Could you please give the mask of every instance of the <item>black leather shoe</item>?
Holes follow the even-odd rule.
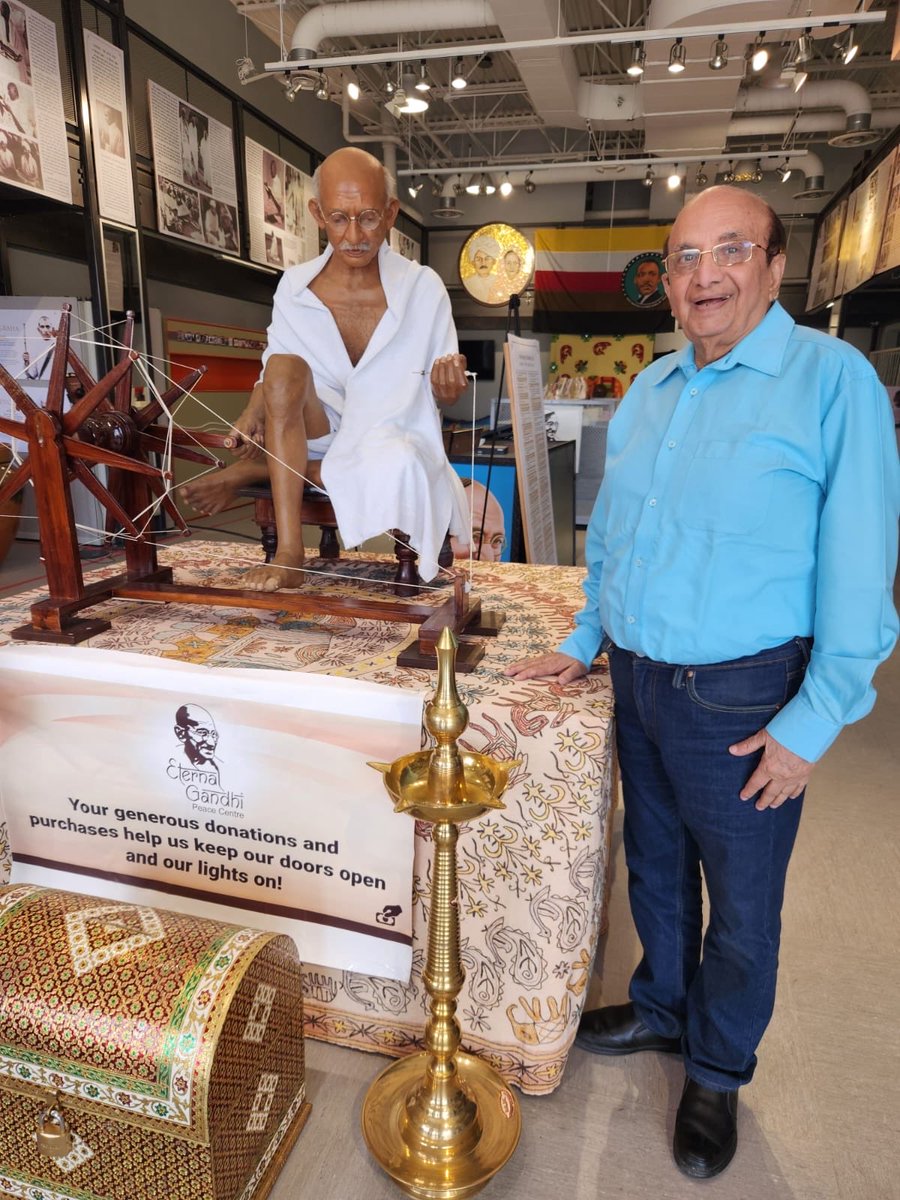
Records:
[[[711,1089],[687,1078],[676,1117],[673,1147],[675,1162],[682,1172],[694,1178],[708,1178],[720,1174],[732,1160],[737,1146],[737,1090],[723,1092]]]
[[[632,1003],[621,1005],[606,1006],[585,1013],[581,1018],[575,1040],[576,1045],[593,1053],[611,1056],[619,1056],[641,1051],[658,1051],[668,1053],[681,1053],[681,1039],[663,1037],[647,1027],[636,1013]]]

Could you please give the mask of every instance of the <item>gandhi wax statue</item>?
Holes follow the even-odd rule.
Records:
[[[403,529],[419,556],[419,573],[428,580],[438,572],[437,557],[448,528],[455,537],[468,540],[467,506],[462,485],[445,456],[436,405],[453,405],[466,387],[465,359],[459,355],[448,295],[436,273],[390,251],[385,242],[399,210],[392,180],[377,159],[362,150],[347,147],[331,154],[316,172],[317,197],[308,207],[330,243],[323,256],[285,271],[276,293],[262,375],[229,443],[238,457],[236,464],[184,486],[185,499],[198,511],[213,514],[229,505],[239,487],[271,479],[278,534],[278,549],[273,563],[248,570],[242,584],[262,591],[301,586],[304,555],[300,510],[305,476],[328,490],[345,546],[353,546],[388,529]]]

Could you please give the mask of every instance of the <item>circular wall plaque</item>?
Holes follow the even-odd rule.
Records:
[[[500,223],[484,225],[469,236],[461,249],[459,261],[459,276],[468,294],[479,303],[492,306],[507,305],[510,296],[521,292],[528,284],[534,268],[534,250],[527,238],[512,226]]]
[[[624,269],[622,276],[622,290],[629,303],[637,307],[652,308],[664,302],[666,298],[663,288],[662,281],[664,266],[662,255],[656,252],[644,252],[633,257]]]

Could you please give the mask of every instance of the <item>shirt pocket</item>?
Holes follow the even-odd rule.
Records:
[[[712,533],[745,535],[757,531],[766,520],[773,492],[774,473],[778,466],[777,457],[764,447],[724,441],[699,442],[694,457],[687,470],[678,508],[679,520],[688,528]]]

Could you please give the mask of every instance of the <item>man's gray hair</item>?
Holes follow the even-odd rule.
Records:
[[[397,198],[397,188],[396,179],[386,166],[382,166],[383,177],[386,200],[388,204],[393,200]],[[312,177],[314,192],[314,197],[317,203],[321,206],[321,171],[324,161],[316,169]]]

